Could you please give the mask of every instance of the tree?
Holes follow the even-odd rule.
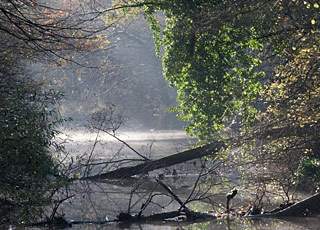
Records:
[[[156,10],[163,10],[167,17],[166,28],[162,31],[163,38],[158,38],[159,44],[165,47],[163,59],[165,76],[171,84],[179,88],[179,99],[181,103],[175,110],[179,113],[181,118],[189,121],[190,125],[188,129],[191,133],[209,137],[224,126],[234,121],[230,119],[230,115],[240,114],[244,123],[251,120],[256,112],[252,103],[256,101],[257,94],[261,88],[259,84],[264,83],[264,74],[258,71],[264,67],[256,68],[262,64],[262,59],[268,58],[267,54],[282,55],[281,62],[285,62],[288,58],[282,53],[285,47],[290,48],[297,38],[297,33],[309,34],[316,30],[317,12],[317,4],[307,4],[290,1],[279,2],[267,1],[256,4],[254,1],[231,1],[225,2],[203,1],[190,1],[186,2],[177,0],[178,1],[156,1],[159,5],[147,8],[147,12],[151,14]],[[275,4],[271,11],[270,6]],[[154,18],[149,19],[154,23]],[[268,59],[273,61],[278,59]]]
[[[229,127],[241,134],[241,140],[237,139],[237,147],[241,142],[248,158],[241,156],[243,160],[250,160],[253,166],[261,170],[260,175],[267,181],[280,179],[278,185],[286,180],[288,186],[294,185],[294,180],[297,170],[304,175],[311,173],[308,177],[314,180],[318,174],[319,104],[319,44],[319,4],[315,1],[242,1],[154,1],[155,5],[147,5],[146,13],[156,36],[156,44],[164,46],[163,62],[165,78],[178,89],[178,99],[180,104],[172,110],[178,113],[180,118],[188,122],[187,132],[208,141],[213,138],[222,138],[227,132]],[[167,18],[165,28],[161,29],[156,19],[156,10],[163,11]],[[254,170],[255,177],[258,172]]]
[[[63,121],[56,109],[57,104],[60,100],[61,94],[45,86],[43,82],[35,81],[34,76],[30,76],[25,67],[27,63],[34,60],[63,62],[74,61],[70,55],[76,50],[82,51],[95,47],[102,42],[97,36],[100,31],[109,27],[104,23],[97,23],[101,14],[97,10],[100,6],[94,4],[90,5],[76,2],[53,1],[46,3],[42,1],[22,0],[9,0],[0,2],[0,18],[1,22],[0,29],[1,33],[0,38],[0,71],[1,81],[0,88],[1,92],[0,109],[0,144],[1,148],[0,159],[1,167],[0,172],[1,176],[0,183],[0,201],[1,205],[0,216],[0,223],[26,223],[43,216],[42,208],[53,201],[53,196],[63,181],[64,177],[57,160],[54,154],[58,154],[62,147],[56,144],[53,139],[57,133],[57,126]]]
[[[259,79],[264,75],[255,69],[261,62],[255,54],[262,48],[262,44],[255,38],[258,33],[256,28],[248,26],[242,23],[253,20],[253,15],[241,14],[248,8],[241,8],[244,4],[241,0],[230,3],[215,4],[211,1],[200,2],[190,1],[186,4],[181,1],[165,2],[158,8],[163,9],[168,19],[160,44],[164,46],[163,64],[165,77],[170,83],[178,88],[178,99],[180,103],[173,111],[178,113],[180,118],[188,122],[187,132],[203,139],[208,139],[219,136],[222,129],[228,124],[232,123],[236,115],[240,115],[243,123],[249,123],[257,112],[249,103],[255,101],[257,93],[260,89]],[[224,18],[225,15],[231,15]]]
[[[71,0],[70,5],[63,1],[57,1],[46,3],[39,1],[11,1],[0,2],[1,37],[0,50],[1,50],[0,65],[1,83],[0,88],[1,92],[0,109],[0,146],[2,150],[0,157],[1,168],[0,173],[1,177],[0,182],[0,223],[27,223],[43,217],[43,208],[52,202],[60,202],[53,199],[65,178],[58,162],[58,152],[62,147],[56,144],[53,139],[58,132],[56,127],[63,121],[55,108],[60,99],[61,94],[55,91],[47,84],[35,80],[33,76],[29,76],[25,66],[31,61],[39,61],[47,63],[53,61],[59,64],[71,61],[79,66],[87,66],[92,63],[83,64],[77,61],[81,57],[77,52],[97,49],[102,50],[108,43],[101,32],[114,24],[120,17],[109,17],[105,23],[103,16],[108,11],[109,1],[102,9],[102,5],[75,2]],[[52,215],[55,216],[55,208]]]
[[[76,62],[73,56],[75,51],[87,51],[91,49],[100,47],[104,41],[101,41],[101,36],[99,33],[111,27],[118,19],[105,23],[102,17],[106,14],[101,10],[109,7],[111,2],[107,1],[105,4],[92,1],[78,2],[80,1],[48,1],[50,2],[27,0],[5,0],[0,3],[0,18],[1,22],[0,31],[2,31],[2,39],[0,44],[0,48],[7,57],[18,57],[22,59],[29,58],[37,59],[39,61],[51,61],[58,58],[60,63],[73,61]]]
[[[272,164],[267,167],[262,163],[260,169],[274,167],[268,173],[262,170],[261,174],[267,176],[270,172],[269,178],[277,176],[279,184],[286,180],[291,185],[300,180],[304,182],[311,182],[313,188],[319,188],[319,168],[319,116],[320,112],[319,107],[319,72],[320,70],[318,62],[319,56],[319,48],[317,44],[317,39],[319,39],[319,33],[312,29],[309,31],[305,29],[301,29],[301,31],[294,32],[286,47],[284,47],[282,56],[283,62],[275,68],[275,73],[265,87],[261,92],[261,96],[268,108],[257,116],[257,128],[260,131],[254,131],[256,136],[251,138],[257,143],[251,143],[255,149],[260,149],[255,157],[260,158],[259,162],[263,162],[263,159],[271,158],[277,164]],[[306,5],[299,7],[304,7],[308,12],[312,12],[311,6]],[[265,139],[264,146],[256,139]],[[278,130],[283,129],[280,135],[271,130]],[[270,159],[264,162],[270,165]],[[318,5],[314,4],[313,8],[317,9]],[[309,23],[312,25],[312,18]]]
[[[56,112],[55,107],[60,95],[53,91],[43,91],[40,84],[27,77],[25,73],[16,66],[12,66],[12,64],[1,60],[0,69],[1,78],[0,89],[0,146],[1,150],[0,157],[0,162],[1,166],[0,173],[0,202],[1,206],[0,213],[0,223],[14,223],[29,222],[43,215],[42,207],[51,201],[52,192],[58,187],[59,181],[54,175],[59,175],[58,164],[51,152],[55,147],[60,148],[52,139],[57,133],[57,126],[63,121]],[[58,154],[58,148],[54,154]]]

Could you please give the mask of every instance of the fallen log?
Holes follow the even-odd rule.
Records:
[[[93,224],[102,225],[112,223],[117,223],[121,224],[122,223],[126,224],[145,223],[155,223],[159,222],[163,224],[165,222],[199,222],[210,221],[218,218],[214,216],[209,214],[199,212],[195,212],[191,211],[187,213],[182,211],[172,211],[168,212],[153,214],[148,216],[132,215],[125,213],[121,215],[121,218],[118,214],[118,218],[113,220],[97,221],[89,221],[91,220],[83,221],[77,221],[73,220],[69,221],[62,217],[56,217],[52,220],[45,221],[32,224],[28,226],[35,227],[46,227],[57,228],[62,229],[69,228],[75,225],[88,224]]]
[[[147,161],[141,164],[135,166],[129,167],[124,167],[111,171],[92,176],[82,178],[79,180],[107,179],[119,179],[128,178],[135,175],[144,174],[154,170],[172,166],[178,164],[182,163],[199,158],[210,155],[214,155],[217,153],[225,146],[223,142],[217,141],[217,142],[206,145],[174,154],[159,159]]]
[[[120,218],[116,221],[123,222],[128,222],[132,223],[141,222],[165,221],[176,219],[175,221],[207,221],[216,219],[218,218],[214,216],[209,214],[198,212],[191,211],[189,210],[188,212],[182,211],[174,211],[161,213],[153,214],[149,216],[144,216],[136,215],[132,216],[128,214],[125,214],[127,218]]]
[[[248,215],[243,217],[255,219],[262,218],[277,218],[290,217],[294,217],[305,216],[309,214],[319,214],[320,212],[320,193],[318,193],[314,195],[294,204],[284,209],[274,213],[269,213],[254,215]]]
[[[243,136],[235,136],[229,139],[223,141],[217,140],[206,145],[174,154],[155,160],[149,160],[141,164],[135,166],[129,167],[123,167],[115,170],[100,174],[81,178],[79,180],[98,179],[121,179],[128,178],[135,175],[144,174],[151,171],[167,167],[186,162],[187,161],[218,153],[221,149],[229,144],[233,144],[235,148],[241,146],[243,140],[247,141],[248,137]],[[284,128],[275,128],[258,133],[253,132],[249,137],[250,140],[254,136],[259,139],[265,140],[266,136],[270,136],[279,138],[291,136],[300,136],[304,135],[306,130],[300,127],[286,127]],[[287,131],[291,128],[289,132]],[[313,131],[317,128],[314,128]]]
[[[60,216],[58,217],[54,217],[45,221],[34,223],[33,223],[29,226],[34,227],[53,227],[61,229],[68,228],[72,227],[72,226],[71,222],[65,219],[64,217]]]

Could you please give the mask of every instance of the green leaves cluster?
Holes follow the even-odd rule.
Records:
[[[216,18],[215,14],[221,14],[220,8],[226,4],[213,1],[177,1],[162,1],[158,8],[163,9],[166,16],[166,27],[161,34],[162,38],[157,37],[156,41],[164,47],[163,64],[165,77],[172,86],[178,87],[178,100],[180,104],[171,110],[178,113],[179,118],[188,122],[187,132],[203,139],[207,139],[221,135],[220,131],[227,125],[232,123],[236,116],[241,116],[241,124],[249,124],[253,119],[257,111],[252,107],[251,102],[256,100],[257,94],[261,88],[259,81],[264,74],[256,69],[262,62],[256,54],[262,49],[263,45],[257,38],[256,28],[252,26],[240,25],[239,20],[245,21],[250,18],[239,15],[235,20],[228,18]],[[159,36],[159,28],[157,28],[154,33]],[[151,24],[154,28],[154,19]]]
[[[2,61],[0,71],[1,76],[0,91],[0,166],[0,203],[1,207],[0,212],[0,223],[6,223],[11,222],[18,223],[32,221],[32,219],[42,215],[41,207],[45,204],[50,201],[50,191],[54,189],[57,181],[52,175],[58,174],[58,166],[55,162],[50,152],[53,147],[58,147],[53,143],[53,138],[57,133],[56,126],[62,121],[56,112],[55,105],[60,95],[52,91],[46,92],[42,91],[39,84],[33,81],[29,78],[20,76],[17,68],[10,65]]]
[[[320,187],[319,176],[320,178],[320,160],[318,159],[312,158],[305,156],[307,157],[302,158],[298,168],[296,174],[298,181],[298,182],[308,180],[306,181],[311,181],[315,184],[318,191],[319,191]]]

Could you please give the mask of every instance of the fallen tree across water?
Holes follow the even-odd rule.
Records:
[[[124,167],[111,171],[92,176],[81,178],[81,180],[104,179],[116,179],[127,178],[135,175],[144,174],[154,170],[172,166],[178,164],[210,155],[215,156],[225,145],[223,142],[217,141],[213,143],[192,149],[183,151],[178,153],[174,154],[158,159],[154,160],[150,160],[138,165],[129,167]]]
[[[232,146],[235,148],[241,146],[245,142],[252,138],[252,136],[256,136],[259,139],[265,140],[266,136],[274,135],[278,138],[293,136],[301,136],[305,135],[306,129],[299,127],[294,127],[290,129],[293,132],[284,132],[290,128],[276,128],[269,130],[265,130],[258,133],[252,132],[250,137],[239,136],[235,137],[225,140],[218,140],[212,141],[208,144],[202,146],[187,150],[174,154],[159,159],[153,160],[147,160],[143,163],[134,166],[124,167],[111,171],[91,176],[80,178],[80,180],[101,179],[117,179],[128,178],[135,175],[144,174],[159,169],[168,167],[186,162],[192,160],[211,155],[213,157],[217,155],[217,153],[227,146]]]

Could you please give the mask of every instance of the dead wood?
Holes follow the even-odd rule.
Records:
[[[174,154],[155,160],[151,160],[135,166],[129,167],[123,167],[109,172],[103,173],[97,175],[81,178],[81,180],[106,179],[117,179],[128,178],[132,176],[141,174],[145,174],[151,171],[171,166],[182,163],[199,158],[210,155],[214,155],[220,151],[224,146],[224,142],[217,142],[192,149],[181,152]]]
[[[72,227],[72,226],[71,222],[65,219],[65,218],[61,216],[59,217],[54,217],[51,219],[49,219],[46,221],[41,222],[33,223],[29,226],[33,227],[54,227],[62,229]]]
[[[250,215],[244,217],[256,219],[257,218],[275,218],[292,217],[307,216],[305,215],[319,214],[320,212],[320,193],[318,193],[314,195],[294,204],[278,212],[273,213],[269,213],[254,215]]]
[[[189,211],[188,212],[182,211],[170,211],[172,212],[167,212],[149,215],[150,216],[141,216],[137,215],[131,216],[129,218],[118,220],[120,222],[132,222],[130,223],[139,222],[144,222],[161,221],[165,221],[176,218],[176,221],[181,220],[179,221],[193,220],[191,221],[200,220],[211,220],[216,219],[216,217],[212,215],[204,213]]]
[[[128,178],[135,175],[144,174],[149,172],[155,170],[171,166],[189,161],[195,159],[210,155],[216,155],[221,149],[231,143],[235,148],[241,146],[242,142],[252,138],[250,135],[246,138],[240,135],[241,136],[236,136],[226,140],[222,141],[217,140],[203,146],[173,154],[159,159],[153,160],[149,160],[141,164],[134,166],[128,167],[124,167],[111,171],[105,173],[101,173],[97,175],[81,178],[81,180],[96,179],[117,179]],[[268,130],[258,133],[253,132],[252,135],[259,139],[264,139],[268,136],[272,136],[274,140],[274,138],[279,138],[291,136],[303,136],[306,132],[311,130],[309,126],[308,128],[286,127],[284,128],[276,128]],[[316,131],[315,128],[311,131]]]
[[[54,227],[62,229],[71,227],[74,225],[89,224],[93,224],[102,225],[110,223],[122,223],[126,224],[143,223],[155,223],[159,222],[163,224],[163,223],[168,222],[173,222],[177,223],[182,221],[185,222],[197,222],[208,221],[213,220],[218,218],[209,214],[191,211],[187,213],[183,211],[173,211],[167,212],[162,213],[154,214],[147,216],[134,215],[126,214],[127,218],[124,218],[107,221],[74,221],[76,220],[69,221],[62,217],[54,218],[54,221],[47,221],[34,223],[29,226],[36,227]]]
[[[158,180],[156,180],[158,184],[162,186],[175,200],[179,203],[181,207],[180,209],[183,208],[183,210],[187,212],[187,213],[191,211],[185,206],[184,202],[182,202],[180,198],[173,192],[171,188],[170,188],[162,182]]]
[[[162,225],[165,225],[171,222],[171,223],[175,223],[174,226],[176,226],[178,222],[179,223],[184,223],[210,221],[218,218],[214,216],[209,214],[191,211],[188,214],[182,211],[170,211],[172,212],[167,212],[154,214],[147,216],[143,216],[135,215],[131,216],[131,214],[129,218],[120,219],[122,220],[117,219],[109,221],[70,221],[71,226],[72,225],[89,224],[96,224],[101,225],[111,223],[116,223],[129,225],[133,224],[146,223],[150,223]]]

